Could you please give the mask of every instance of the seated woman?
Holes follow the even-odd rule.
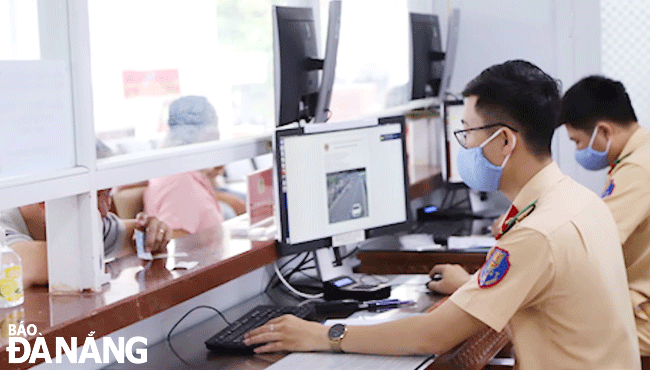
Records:
[[[224,218],[222,204],[229,204],[231,216],[245,212],[244,202],[229,193],[215,191],[214,178],[223,171],[221,166],[202,170],[168,176],[150,180],[144,194],[144,208],[145,212],[155,215],[170,225],[174,230],[190,234],[203,230],[212,229],[220,226]],[[169,109],[169,133],[164,146],[182,145],[219,139],[218,121],[215,109],[206,98],[198,96],[186,96],[173,101]]]
[[[45,203],[39,203],[3,210],[0,214],[0,225],[5,231],[7,244],[20,256],[23,266],[23,283],[26,288],[32,285],[43,285],[48,283],[46,232],[45,215]],[[145,247],[152,252],[163,250],[172,236],[172,229],[155,217],[140,213],[134,219],[122,220],[109,211],[110,207],[109,189],[98,191],[98,207],[103,223],[104,256],[108,259],[115,258],[135,253],[134,231],[138,229],[146,233]]]

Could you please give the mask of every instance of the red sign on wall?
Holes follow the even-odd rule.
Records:
[[[138,96],[153,96],[176,95],[180,94],[179,74],[177,69],[172,69],[168,70],[142,71],[123,71],[123,82],[125,99]]]

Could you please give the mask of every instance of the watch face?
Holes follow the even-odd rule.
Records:
[[[345,332],[345,326],[341,324],[335,324],[329,329],[328,333],[328,337],[331,339],[337,339],[341,337]]]

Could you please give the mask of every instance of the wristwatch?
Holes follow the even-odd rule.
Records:
[[[347,332],[346,326],[342,324],[336,324],[329,328],[328,334],[330,349],[335,352],[343,352],[341,345],[341,341],[344,337]]]

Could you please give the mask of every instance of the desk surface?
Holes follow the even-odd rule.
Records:
[[[210,319],[183,331],[174,334],[170,342],[163,341],[149,347],[147,353],[147,367],[158,369],[181,369],[185,368],[204,369],[263,369],[282,358],[284,354],[241,356],[228,356],[212,354],[205,346],[204,341],[227,325],[216,315]],[[384,316],[396,315],[400,312],[422,312],[439,300],[442,296],[427,292],[424,282],[429,280],[427,276],[417,275],[403,275],[391,277],[393,287],[391,298],[416,301],[416,305],[406,308],[395,309],[380,314]],[[285,305],[298,303],[295,299],[284,294],[273,293],[271,297],[261,294],[248,301],[234,307],[223,313],[231,321],[237,318],[259,304],[271,304],[276,303]],[[114,370],[141,369],[143,365],[123,364],[114,364],[104,368]]]
[[[111,276],[110,284],[104,284],[101,292],[75,295],[50,295],[45,287],[30,288],[25,291],[25,304],[11,309],[0,309],[0,364],[8,362],[8,353],[5,349],[8,342],[8,324],[15,324],[22,321],[24,325],[34,324],[45,339],[49,348],[54,348],[55,337],[77,338],[81,342],[90,331],[95,331],[95,337],[103,336],[147,318],[276,260],[277,256],[274,241],[251,242],[247,239],[230,238],[227,232],[220,229],[175,239],[169,249],[174,249],[178,252],[188,252],[188,256],[177,260],[198,261],[197,267],[189,270],[167,270],[164,259],[158,259],[150,262],[141,260],[135,256],[129,256],[109,263],[107,268]],[[27,368],[35,364],[16,364],[17,368]],[[34,344],[35,337],[30,337],[30,343]]]

